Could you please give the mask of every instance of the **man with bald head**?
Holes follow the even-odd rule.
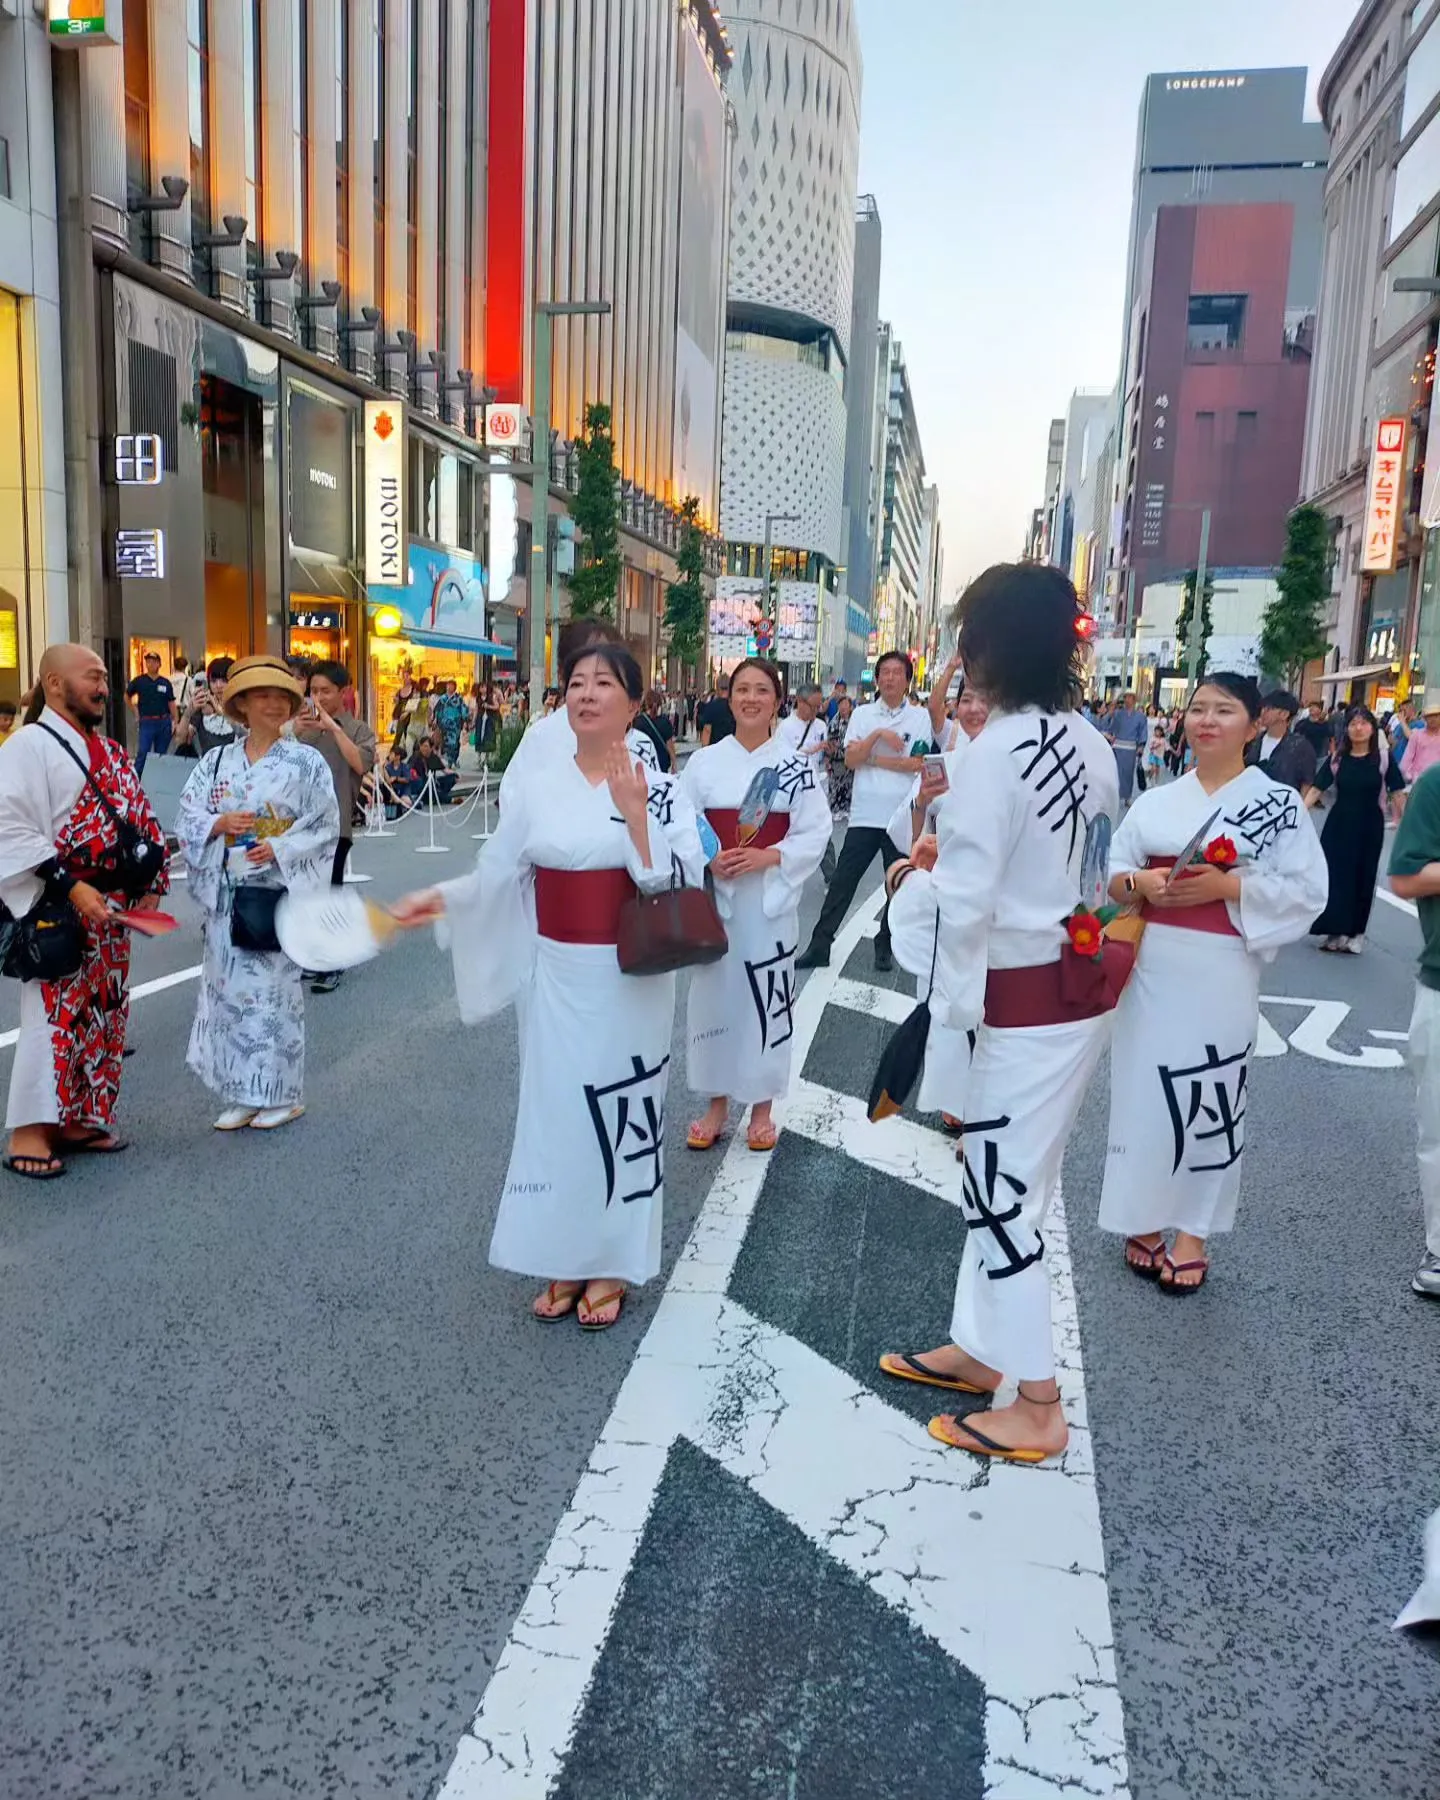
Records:
[[[64,643],[45,650],[23,726],[0,745],[0,902],[20,925],[43,902],[47,910],[69,907],[83,924],[83,954],[78,970],[22,985],[20,1030],[12,1067],[7,1118],[10,1140],[3,1168],[30,1179],[49,1180],[65,1174],[68,1155],[115,1153],[126,1146],[113,1130],[128,1012],[129,933],[114,921],[115,908],[152,906],[165,889],[164,838],[125,749],[101,734],[109,693],[105,664],[89,647]]]

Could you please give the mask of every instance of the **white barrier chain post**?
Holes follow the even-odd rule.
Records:
[[[479,802],[482,814],[482,829],[471,835],[476,841],[486,841],[491,834],[489,814],[490,810],[490,776],[489,755],[482,757],[482,776]]]
[[[436,815],[439,805],[439,796],[433,770],[427,773],[426,783],[421,796],[422,801],[428,802],[427,809],[429,825],[429,842],[425,845],[415,847],[415,853],[422,854],[449,853],[450,846],[437,843],[435,839],[435,825]]]

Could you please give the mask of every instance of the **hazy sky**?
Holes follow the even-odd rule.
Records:
[[[986,0],[859,0],[864,60],[860,191],[876,195],[884,229],[882,315],[892,321],[907,354],[929,477],[941,486],[946,544],[946,586],[952,592],[991,562],[1019,555],[1031,511],[1042,499],[1047,427],[1077,387],[1109,387],[1117,378],[1136,129],[1143,77],[1153,71],[1308,65],[1312,116],[1316,83],[1358,8],[1358,0],[1018,0],[997,7]]]

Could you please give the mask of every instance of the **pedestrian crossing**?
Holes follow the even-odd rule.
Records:
[[[887,1615],[950,1659],[956,1684],[979,1684],[983,1719],[969,1770],[944,1770],[951,1792],[1014,1800],[1064,1793],[1113,1798],[1129,1792],[1075,1298],[1062,1202],[1047,1229],[1060,1383],[1072,1435],[1066,1455],[1040,1470],[986,1464],[938,1446],[925,1432],[925,1407],[906,1409],[875,1373],[868,1348],[850,1368],[736,1296],[764,1293],[763,1284],[736,1280],[753,1231],[782,1227],[784,1208],[821,1163],[846,1183],[880,1182],[896,1207],[923,1208],[953,1240],[958,1189],[952,1144],[908,1118],[870,1126],[862,1100],[801,1077],[783,1110],[781,1150],[767,1159],[732,1141],[566,1513],[556,1531],[441,1790],[441,1800],[527,1800],[564,1791],[567,1764],[632,1573],[644,1567],[658,1497],[682,1452],[727,1475],[882,1603]],[[845,976],[844,963],[879,915],[878,891],[849,921],[835,944],[834,967],[809,979],[795,1008],[796,1067],[800,1070],[831,1007],[889,1022],[911,1010],[908,997]],[[766,1727],[737,1718],[741,1745],[731,1777],[716,1769],[708,1791],[749,1795],[745,1732]],[[887,1702],[896,1732],[909,1728],[903,1693]],[[866,1800],[889,1800],[871,1775]],[[629,1695],[638,1723],[648,1695]],[[810,1627],[823,1644],[828,1624],[820,1617]],[[683,1601],[686,1571],[671,1577]],[[921,1341],[934,1321],[914,1320]]]

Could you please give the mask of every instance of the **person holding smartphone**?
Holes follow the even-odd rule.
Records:
[[[180,721],[175,733],[175,745],[178,754],[202,757],[211,750],[233,742],[239,726],[223,711],[226,686],[234,659],[224,656],[212,659],[207,667],[205,684],[196,686],[193,702]]]

